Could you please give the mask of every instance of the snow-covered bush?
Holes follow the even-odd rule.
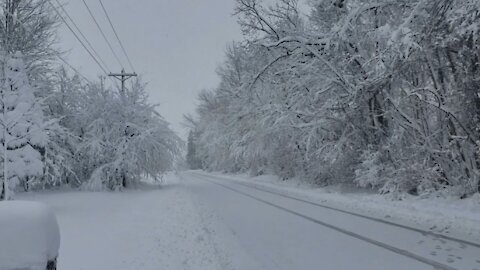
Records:
[[[360,158],[361,162],[358,167],[355,171],[355,182],[361,187],[378,188],[383,186],[386,182],[384,171],[384,164],[381,159],[381,154],[379,151],[371,150],[365,150]]]

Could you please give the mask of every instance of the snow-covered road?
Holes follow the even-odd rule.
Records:
[[[221,177],[190,172],[183,175],[185,186],[220,217],[223,224],[227,226],[243,249],[262,269],[407,269],[480,269],[480,246],[447,239],[438,236],[420,232],[325,208],[309,203],[268,192]]]
[[[272,190],[261,188],[248,181],[237,181],[224,176],[195,172],[186,172],[167,177],[168,184],[161,187],[148,186],[140,189],[120,192],[84,192],[72,191],[19,194],[18,199],[40,201],[51,206],[58,218],[61,234],[59,269],[78,270],[100,269],[105,270],[229,270],[336,269],[374,270],[417,269],[457,269],[480,270],[480,246],[441,237],[437,235],[410,229],[320,206],[300,196],[290,198]]]

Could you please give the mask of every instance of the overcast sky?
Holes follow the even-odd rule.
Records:
[[[152,103],[160,104],[158,111],[172,124],[172,128],[185,138],[185,130],[181,125],[183,114],[194,112],[197,94],[202,89],[209,89],[215,87],[219,81],[215,71],[217,66],[223,61],[226,46],[233,41],[241,38],[240,30],[233,15],[234,0],[143,0],[139,1],[125,0],[103,0],[120,37],[123,42],[136,70],[149,85],[148,89]],[[113,72],[120,72],[120,67],[94,23],[81,0],[65,0],[65,8]],[[103,73],[97,66],[66,27],[62,26],[60,33],[62,49],[69,50],[67,60],[88,77],[93,79]],[[86,0],[119,56],[123,56],[120,48],[106,20],[98,0]],[[129,71],[127,61],[122,58],[125,68]]]

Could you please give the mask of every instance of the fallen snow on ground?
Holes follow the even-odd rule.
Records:
[[[200,194],[211,194],[212,190],[202,192],[206,185],[192,185],[192,179],[183,181],[174,174],[170,174],[160,182],[152,182],[140,185],[134,190],[128,190],[121,192],[90,192],[64,191],[24,194],[18,194],[17,199],[43,202],[52,208],[57,216],[61,233],[61,243],[59,259],[59,269],[78,270],[100,269],[105,270],[129,270],[133,269],[152,270],[165,269],[220,270],[247,269],[263,269],[260,258],[254,254],[240,237],[224,219],[225,217],[216,212]],[[348,191],[337,188],[320,189],[305,185],[298,181],[280,181],[271,175],[253,178],[244,175],[236,176],[227,176],[215,174],[220,179],[226,177],[233,180],[252,185],[258,185],[283,193],[335,207],[393,221],[407,225],[411,225],[474,241],[480,241],[480,201],[477,197],[466,200],[408,198],[403,201],[392,201],[379,195]],[[234,212],[233,215],[242,214],[247,220],[255,210],[244,212]],[[228,212],[239,203],[233,200],[234,205],[227,205],[223,208]],[[243,221],[248,224],[255,223],[260,217]],[[267,213],[282,214],[271,210]],[[253,235],[252,240],[262,235]],[[213,175],[202,172],[195,172],[206,175]],[[314,226],[307,221],[306,226]],[[230,196],[228,192],[222,196]],[[279,246],[274,251],[279,252]]]
[[[275,176],[267,175],[252,177],[245,174],[235,175],[227,175],[219,173],[205,173],[201,171],[194,171],[197,173],[222,177],[227,177],[228,179],[261,186],[271,190],[309,200],[329,206],[370,216],[383,219],[404,225],[412,226],[438,233],[460,238],[470,241],[480,242],[480,195],[478,194],[470,198],[462,200],[450,197],[428,198],[421,198],[413,196],[407,196],[401,201],[391,199],[387,197],[369,192],[356,190],[352,188],[341,186],[322,188],[314,187],[304,183],[298,179],[284,181]]]
[[[23,194],[17,195],[23,200],[30,200],[43,202],[51,207],[57,215],[62,236],[59,260],[59,269],[78,270],[100,269],[105,270],[127,270],[138,269],[147,270],[170,269],[188,269],[203,270],[228,269],[229,255],[223,252],[224,248],[215,244],[212,233],[215,229],[214,221],[205,222],[207,217],[199,209],[191,198],[191,193],[180,185],[172,173],[163,182],[161,186],[143,186],[137,189],[120,192],[58,192]]]
[[[192,191],[191,181],[196,181],[191,179],[186,179],[182,177],[183,186],[190,191],[191,197],[198,209],[203,229],[209,237],[208,239],[217,252],[218,258],[223,270],[240,270],[247,269],[249,270],[264,269],[255,257],[251,255],[251,251],[242,246],[236,233],[220,215],[209,205],[205,201],[201,194],[199,194],[193,189]],[[251,235],[255,238],[255,233]],[[275,247],[270,248],[275,249]]]

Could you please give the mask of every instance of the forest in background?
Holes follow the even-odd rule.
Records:
[[[0,0],[0,125],[3,129],[0,133],[1,180],[0,185],[0,199],[11,199],[15,190],[27,191],[53,188],[61,186],[80,187],[94,190],[107,189],[115,190],[134,185],[144,178],[159,179],[164,172],[173,168],[181,153],[182,141],[169,127],[167,123],[147,100],[146,85],[139,79],[133,81],[123,92],[119,86],[107,87],[102,79],[91,83],[63,59],[63,54],[57,47],[57,28],[64,18],[59,12],[60,6],[55,7],[50,0]]]
[[[433,194],[457,196],[462,199],[480,191],[480,39],[480,1],[473,0],[311,0],[307,11],[295,0],[280,0],[270,6],[259,0],[236,0],[236,14],[244,35],[244,40],[231,45],[227,52],[225,62],[217,69],[222,82],[215,89],[202,92],[199,98],[198,115],[187,119],[192,128],[188,140],[187,162],[191,168],[231,172],[248,172],[253,175],[272,173],[284,179],[296,177],[317,185],[345,183],[373,189],[400,198],[402,194],[425,195]]]

